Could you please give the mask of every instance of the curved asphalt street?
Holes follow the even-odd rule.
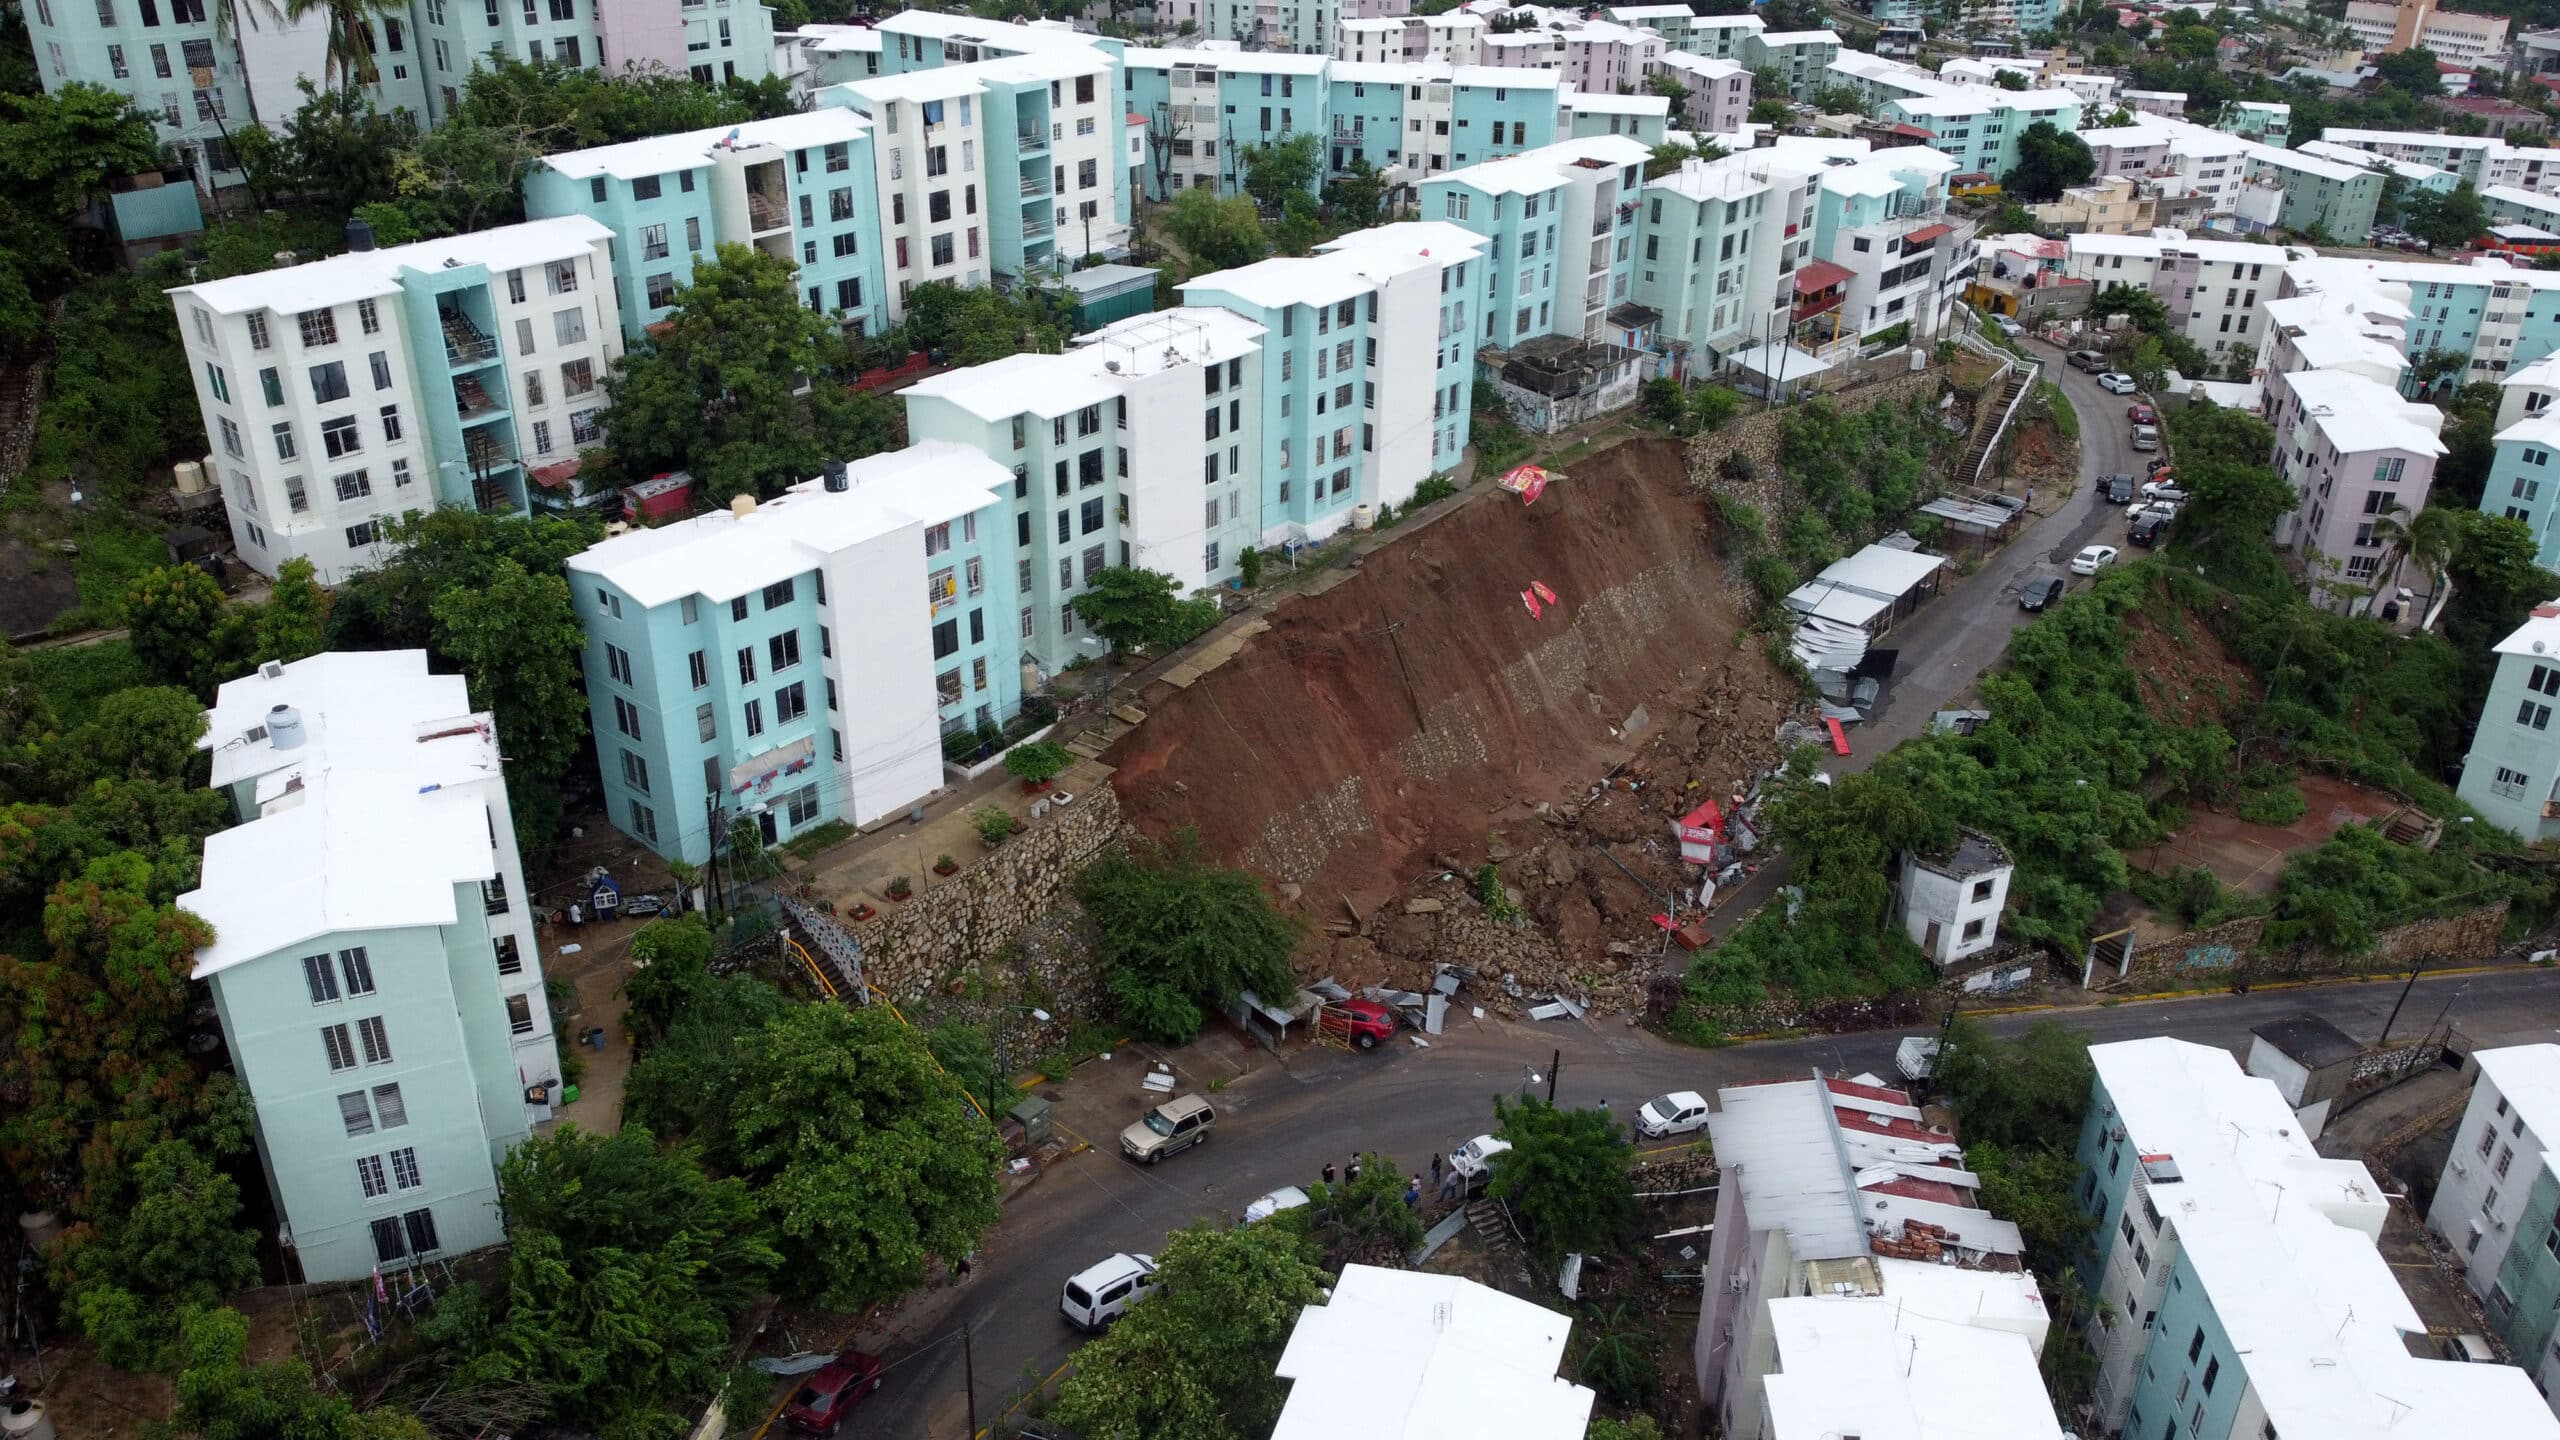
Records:
[[[1306,1182],[1356,1150],[1386,1152],[1410,1171],[1490,1126],[1490,1097],[1518,1090],[1561,1049],[1558,1103],[1584,1107],[1605,1100],[1622,1114],[1655,1093],[1801,1075],[1813,1067],[1889,1073],[1897,1032],[1690,1050],[1621,1022],[1536,1024],[1458,1018],[1428,1050],[1401,1045],[1366,1055],[1313,1049],[1266,1064],[1213,1096],[1220,1117],[1210,1142],[1150,1170],[1125,1162],[1109,1133],[1088,1136],[1096,1148],[1062,1163],[1012,1206],[955,1295],[937,1292],[908,1301],[897,1324],[855,1340],[892,1363],[887,1385],[854,1412],[853,1434],[964,1440],[968,1433],[959,1330],[965,1318],[973,1334],[978,1424],[986,1428],[1030,1379],[1048,1376],[1070,1357],[1076,1338],[1058,1315],[1058,1289],[1068,1276],[1118,1250],[1152,1252],[1168,1231],[1200,1218],[1231,1221],[1250,1199],[1282,1185]],[[2051,347],[2028,341],[2082,418],[2083,482],[2077,492],[1893,632],[1904,659],[1882,707],[1850,734],[1856,752],[1835,767],[1855,771],[1924,725],[2001,656],[2012,630],[2035,620],[2015,603],[2027,579],[2062,569],[2085,543],[2125,544],[2122,512],[2096,499],[2093,476],[2143,472],[2124,417],[2127,398],[2108,395]],[[2359,1037],[2378,1036],[2400,986],[2368,983],[2140,1003],[2064,1012],[2066,1022],[2100,1040],[2168,1033],[2245,1052],[2250,1025],[2312,1010]],[[2460,990],[2453,1016],[2481,1040],[2543,1038],[2560,1017],[2560,987],[2538,970],[2421,980],[2400,1027],[2412,1034]],[[1128,1052],[1079,1072],[1071,1087],[1134,1095],[1142,1056]],[[1720,933],[1745,916],[1786,874],[1783,855],[1756,874],[1710,926]],[[1996,1030],[2023,1030],[2035,1015],[1995,1017]],[[812,1348],[835,1337],[798,1337]]]

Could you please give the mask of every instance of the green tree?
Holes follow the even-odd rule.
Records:
[[[630,940],[631,969],[621,988],[626,1000],[625,1023],[636,1043],[646,1047],[666,1035],[678,1015],[697,1000],[711,979],[708,967],[713,951],[712,936],[703,916],[697,913],[674,919],[656,919],[643,926]]]
[[[1125,1018],[1144,1035],[1173,1044],[1188,1040],[1200,1030],[1206,1011],[1227,1009],[1248,989],[1269,997],[1295,993],[1295,977],[1289,961],[1296,942],[1295,926],[1272,906],[1258,879],[1248,872],[1210,864],[1202,857],[1197,832],[1185,828],[1168,843],[1141,842],[1126,852],[1107,855],[1087,869],[1078,890],[1097,928],[1110,989]]]
[[[759,1043],[764,1028],[794,1004],[777,989],[750,975],[713,977],[693,992],[668,1023],[664,1035],[649,1045],[631,1071],[626,1090],[625,1118],[659,1132],[709,1138],[727,1134],[730,1113],[739,1099],[747,1051]]]
[[[2402,223],[2407,231],[2433,248],[2458,248],[2485,234],[2491,222],[2484,202],[2467,182],[2448,192],[2419,191],[2404,203]]]
[[[746,1178],[776,1233],[785,1290],[845,1313],[904,1293],[923,1281],[928,1260],[955,1261],[973,1252],[999,1216],[1001,1146],[993,1130],[937,1067],[924,1038],[883,1007],[807,1006],[790,1007],[767,1024],[739,1065],[737,1094],[723,1134],[705,1137],[727,1171]]]
[[[1637,1414],[1625,1420],[1621,1420],[1604,1416],[1595,1416],[1587,1425],[1585,1440],[1662,1440],[1660,1429],[1649,1415]]]
[[[77,1232],[55,1250],[53,1280],[68,1298],[68,1306],[113,1366],[129,1370],[161,1369],[177,1336],[177,1317],[185,1308],[215,1304],[257,1282],[256,1236],[241,1227],[237,1186],[188,1143],[167,1139],[145,1151],[131,1176],[135,1199],[129,1208],[105,1217],[94,1232]]]
[[[2075,1146],[2094,1075],[2085,1038],[2051,1021],[2040,1021],[2012,1042],[2002,1042],[1968,1017],[1959,1016],[1948,1032],[1933,1069],[1940,1095],[1958,1111],[1965,1144],[1986,1143],[2021,1148],[2056,1144]]]
[[[1352,231],[1379,224],[1388,188],[1381,172],[1362,154],[1354,152],[1345,172],[1325,182],[1323,193],[1323,208],[1329,223],[1339,231]]]
[[[2003,68],[1995,71],[1993,78],[1993,87],[2006,91],[2025,91],[2028,87],[2026,78],[2013,70]]]
[[[1022,351],[1062,351],[1074,334],[1073,305],[1061,290],[1031,285],[1009,294],[986,286],[963,288],[944,280],[916,287],[909,296],[904,324],[907,342],[918,350],[942,352],[953,365],[978,365]]]
[[[627,472],[683,468],[717,501],[741,494],[768,496],[817,474],[828,459],[854,459],[886,446],[895,432],[884,433],[876,407],[861,404],[826,372],[839,344],[830,321],[800,303],[793,262],[738,244],[725,244],[676,292],[674,310],[614,365],[604,385],[612,404],[607,436],[617,465]]]
[[[0,343],[19,350],[37,344],[47,329],[41,302],[73,276],[73,220],[114,178],[157,169],[160,149],[150,122],[120,93],[85,83],[72,83],[43,94],[0,94],[0,184],[11,197],[0,217]]]
[[[2075,134],[2061,131],[2050,122],[2038,120],[2018,136],[2018,161],[2002,180],[2004,194],[2027,201],[2057,200],[2065,188],[2085,184],[2095,172],[2095,160],[2089,146]]]
[[[2118,314],[2126,315],[2136,329],[2155,334],[2165,331],[2169,323],[2165,304],[2147,289],[2118,282],[2107,284],[2092,300],[2089,313],[2093,320],[2103,320]]]
[[[226,1308],[195,1308],[182,1317],[175,1405],[169,1420],[145,1425],[146,1440],[427,1440],[428,1432],[418,1420],[390,1409],[358,1411],[345,1397],[323,1386],[300,1358],[258,1365],[246,1362],[250,1328],[240,1313]]]
[[[1659,70],[1645,78],[1645,86],[1649,93],[1667,98],[1670,102],[1667,120],[1667,129],[1687,129],[1686,104],[1691,91],[1671,72]]]
[[[1247,1440],[1268,1434],[1286,1397],[1286,1387],[1272,1372],[1304,1307],[1324,1300],[1327,1277],[1304,1253],[1303,1241],[1292,1227],[1268,1224],[1221,1230],[1199,1223],[1166,1238],[1154,1293],[1079,1352],[1079,1362],[1060,1391],[1053,1415],[1089,1440]]]
[[[1124,655],[1133,650],[1166,644],[1180,627],[1183,608],[1176,579],[1165,573],[1116,565],[1097,572],[1071,602],[1076,615],[1088,629],[1110,642],[1114,655]]]
[[[1267,213],[1284,213],[1294,204],[1312,198],[1316,193],[1322,160],[1317,134],[1305,131],[1276,142],[1244,147],[1240,157],[1246,171],[1240,187]]]
[[[2373,59],[2376,76],[2383,90],[2416,97],[2438,96],[2444,93],[2438,55],[2423,46],[2415,47],[2381,55]]]
[[[217,653],[213,641],[228,604],[221,586],[204,571],[192,565],[171,565],[147,572],[131,584],[122,604],[133,652],[157,683],[183,689],[209,704],[219,683],[237,673],[228,656]]]
[[[1166,232],[1204,269],[1228,269],[1250,264],[1263,258],[1269,243],[1253,201],[1243,196],[1221,197],[1211,188],[1197,187],[1179,192],[1164,209],[1161,222]]]
[[[2076,1133],[2027,1146],[2004,1145],[1991,1141],[1974,1141],[1965,1146],[1965,1165],[1979,1176],[1981,1207],[2019,1226],[2029,1267],[2042,1275],[2060,1274],[2075,1267],[2084,1255],[2096,1221],[2078,1201],[2076,1193],[2081,1167],[2070,1145],[2076,1142]]]
[[[1495,1097],[1495,1134],[1513,1147],[1495,1157],[1487,1193],[1509,1204],[1542,1253],[1550,1257],[1609,1249],[1633,1221],[1637,1207],[1627,1173],[1633,1148],[1615,1119],[1605,1110],[1563,1110],[1533,1096],[1513,1102]]]
[[[1792,118],[1792,110],[1790,104],[1782,94],[1756,100],[1751,107],[1747,117],[1750,123],[1758,125],[1784,125]]]
[[[1325,1267],[1336,1270],[1344,1263],[1369,1263],[1401,1268],[1421,1245],[1426,1232],[1414,1210],[1403,1198],[1411,1177],[1388,1157],[1375,1151],[1363,1155],[1360,1174],[1333,1185],[1318,1183],[1307,1188],[1310,1200],[1298,1222],[1321,1249]]]
[[[581,753],[588,711],[580,665],[586,642],[562,575],[529,573],[511,561],[501,561],[478,590],[441,592],[430,604],[435,650],[464,671],[472,704],[490,711],[507,753],[506,786],[519,838],[527,850],[547,846],[560,821],[558,783]]]
[[[1811,102],[1818,113],[1866,116],[1869,108],[1864,93],[1855,85],[1830,85],[1816,91]]]

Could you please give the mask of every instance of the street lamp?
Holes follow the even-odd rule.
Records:
[[[1111,647],[1108,641],[1099,636],[1087,635],[1078,638],[1078,646],[1096,653],[1104,678],[1102,696],[1102,705],[1106,730],[1110,713],[1109,696],[1111,684]]]
[[[1006,1044],[1004,1028],[996,1027],[994,1034],[994,1049],[998,1072],[996,1078],[998,1084],[1009,1085],[1011,1072],[1006,1057]],[[1054,1018],[1051,1013],[1042,1008],[1014,1003],[999,1002],[999,1008],[1030,1014],[1039,1023],[1048,1024]]]

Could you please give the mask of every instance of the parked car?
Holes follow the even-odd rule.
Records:
[[[1284,1211],[1303,1207],[1311,1203],[1311,1198],[1302,1187],[1286,1186],[1269,1193],[1249,1203],[1244,1212],[1244,1223],[1255,1223]]]
[[[840,1431],[846,1413],[858,1402],[880,1388],[884,1362],[865,1352],[847,1349],[818,1371],[808,1375],[783,1412],[783,1418],[791,1431],[832,1437]]]
[[[2150,404],[2138,402],[2128,407],[2128,418],[2133,423],[2143,425],[2157,425],[2157,413]]]
[[[2163,518],[2174,518],[2178,508],[2176,502],[2147,498],[2136,501],[2126,507],[2125,513],[2128,523],[2136,522],[2150,515],[2157,515]]]
[[[2084,350],[2071,353],[2067,358],[2067,364],[2072,368],[2093,374],[2103,373],[2107,358],[2103,351]]]
[[[1636,1130],[1645,1138],[1659,1138],[1690,1133],[1704,1127],[1707,1122],[1709,1107],[1704,1097],[1696,1092],[1670,1092],[1646,1102],[1637,1111]]]
[[[1512,1147],[1510,1143],[1489,1134],[1473,1138],[1451,1153],[1450,1166],[1470,1188],[1488,1177],[1494,1158]]]
[[[1393,1039],[1399,1023],[1394,1011],[1379,1002],[1355,999],[1339,1005],[1329,1005],[1324,1008],[1320,1024],[1324,1033],[1344,1037],[1359,1048],[1365,1050],[1374,1048],[1380,1041]]]
[[[2062,577],[2048,575],[2029,580],[2022,589],[2019,602],[2021,609],[2032,612],[2041,611],[2060,599],[2066,588],[2066,582]]]
[[[2141,491],[2149,499],[2172,502],[2183,502],[2191,497],[2176,480],[2163,478],[2145,483]]]
[[[2147,548],[2154,546],[2159,536],[2171,522],[2172,517],[2154,512],[2147,512],[2129,527],[2128,538],[2133,544]]]
[[[2159,449],[2159,435],[2156,426],[2144,424],[2135,424],[2131,430],[2130,444],[2135,450],[2150,451]]]
[[[1070,1278],[1062,1287],[1061,1312],[1070,1323],[1089,1333],[1098,1331],[1125,1312],[1129,1307],[1151,1294],[1157,1267],[1151,1255],[1120,1252]]]
[[[2082,549],[2069,564],[2072,573],[2082,575],[2095,575],[2100,569],[2114,561],[2119,553],[2116,547],[2101,545],[2090,545]]]
[[[2107,372],[2096,375],[2096,384],[2113,395],[2131,395],[2139,389],[2138,383],[2132,376],[2119,372]]]
[[[2111,474],[2101,477],[2099,482],[2104,498],[2109,503],[2122,504],[2134,499],[2136,481],[2133,476],[2126,474]]]
[[[2147,474],[2154,477],[2158,476],[2160,472],[2171,467],[2173,461],[2167,456],[2156,456],[2147,463]]]
[[[2013,339],[2022,334],[2025,328],[2015,318],[2005,315],[1995,315],[1991,317],[1992,325],[2003,335]]]
[[[1120,1145],[1127,1157],[1145,1164],[1156,1164],[1166,1157],[1205,1142],[1215,1121],[1215,1112],[1206,1100],[1193,1094],[1169,1100],[1153,1108],[1121,1132]]]
[[[2463,1333],[2443,1338],[2441,1352],[2446,1360],[2461,1363],[2499,1363],[2497,1353],[2485,1337],[2477,1333]]]

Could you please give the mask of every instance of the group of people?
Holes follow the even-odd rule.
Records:
[[[1444,1165],[1444,1158],[1435,1151],[1430,1162],[1431,1180],[1439,1199],[1444,1202],[1455,1198],[1463,1188],[1462,1178],[1453,1167]],[[1417,1207],[1423,1190],[1423,1177],[1418,1173],[1410,1175],[1402,1200],[1409,1207]],[[1361,1156],[1355,1152],[1340,1175],[1342,1183],[1356,1182],[1362,1173],[1363,1165]],[[1321,1170],[1321,1180],[1329,1189],[1337,1184],[1337,1168],[1329,1161]]]

